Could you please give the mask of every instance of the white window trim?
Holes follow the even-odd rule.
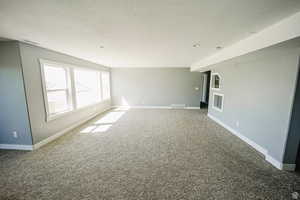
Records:
[[[212,108],[220,112],[223,112],[224,102],[224,94],[216,93],[214,91],[213,95]],[[222,104],[221,109],[217,107],[214,106],[215,98],[216,94],[218,96],[222,96]]]
[[[62,116],[74,110],[74,105],[72,101],[72,97],[73,93],[72,92],[72,88],[70,87],[71,83],[70,76],[70,71],[68,67],[62,64],[46,60],[42,59],[39,59],[41,72],[42,86],[43,95],[45,111],[46,115],[46,122],[56,119],[58,116]],[[53,114],[50,114],[48,102],[48,99],[46,86],[46,82],[44,70],[44,65],[47,64],[54,67],[58,67],[63,68],[66,70],[67,74],[67,84],[69,88],[67,93],[68,97],[67,97],[71,107],[67,110]],[[71,100],[71,104],[70,102]]]
[[[100,75],[101,77],[101,96],[102,100],[107,100],[111,99],[111,75],[108,71],[104,72],[102,71]],[[109,97],[104,99],[103,94],[103,89],[102,85],[103,87],[102,73],[108,73],[109,75],[109,87],[110,85],[109,90]]]
[[[222,79],[219,73],[212,73],[211,76],[211,81],[210,86],[211,84],[211,89],[214,90],[218,91],[221,90],[221,79]],[[220,78],[219,83],[219,88],[216,88],[214,87],[213,78],[215,75],[219,76],[219,80]]]
[[[73,66],[71,72],[72,76],[71,76],[73,83],[72,82],[72,87],[74,87],[73,93],[71,94],[73,94],[73,98],[75,102],[75,110],[79,110],[81,109],[88,108],[88,107],[96,105],[104,101],[102,93],[102,80],[101,75],[103,72],[103,71],[95,69],[86,68],[82,67]],[[100,84],[99,88],[100,90],[100,100],[93,103],[92,104],[83,106],[79,108],[77,108],[76,90],[74,75],[74,69],[89,71],[95,71],[99,72]],[[109,98],[110,99],[105,99],[107,100],[111,99]]]
[[[73,113],[99,105],[104,102],[111,100],[111,95],[108,99],[103,99],[102,88],[102,79],[101,75],[104,71],[104,73],[109,73],[109,75],[111,75],[109,71],[101,70],[102,69],[87,68],[73,65],[64,63],[56,62],[44,59],[39,59],[40,66],[41,72],[42,87],[44,103],[45,111],[46,117],[45,115],[45,119],[46,123],[51,121]],[[46,64],[59,67],[64,68],[66,69],[69,77],[66,77],[71,80],[67,80],[70,92],[69,97],[71,100],[71,109],[66,111],[54,114],[50,114],[48,104],[47,92],[45,79],[44,66]],[[77,108],[76,95],[76,91],[74,77],[74,69],[78,69],[94,71],[98,71],[100,76],[100,100],[92,104]]]

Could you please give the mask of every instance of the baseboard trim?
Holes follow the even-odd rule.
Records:
[[[173,109],[169,106],[133,106],[130,108],[134,108],[149,109]]]
[[[176,108],[178,107],[166,106],[111,106],[114,108],[122,108],[131,109],[129,108],[136,109],[200,109],[200,107],[182,107],[182,108],[180,107]]]
[[[111,106],[114,108],[119,108],[134,109],[171,109],[171,107],[169,106]]]
[[[69,127],[39,142],[33,145],[25,145],[7,144],[0,144],[0,149],[20,150],[28,150],[30,151],[35,150],[53,141],[70,131],[84,123],[100,114],[105,112],[111,109],[111,107],[107,107],[109,108],[103,110],[103,111],[95,113],[89,117],[76,123]]]
[[[240,133],[224,123],[215,117],[209,114],[208,113],[208,117],[226,129],[254,148],[256,150],[265,156],[265,160],[267,161],[275,167],[280,170],[290,171],[294,171],[296,167],[296,165],[294,164],[289,164],[283,163],[277,160],[268,154],[268,153],[267,149],[264,148],[253,141]]]
[[[20,150],[28,150],[30,151],[35,150],[53,141],[70,131],[84,123],[100,114],[105,112],[111,109],[111,107],[107,107],[109,108],[103,110],[103,111],[95,113],[89,117],[76,123],[69,127],[39,142],[33,145],[25,145],[7,144],[0,144],[0,149]]]
[[[84,123],[90,120],[98,115],[107,111],[111,109],[111,107],[107,108],[102,111],[94,114],[85,119],[80,121],[65,129],[39,142],[33,145],[33,150],[35,150],[55,140],[67,133]]]
[[[200,107],[185,107],[185,109],[198,110],[200,110]]]
[[[256,143],[243,135],[237,131],[227,125],[218,119],[213,116],[209,114],[208,115],[209,119],[210,118],[219,124],[232,133],[251,146],[262,154],[265,155],[267,154],[267,150]]]
[[[23,150],[32,151],[33,149],[33,145],[26,145],[10,144],[0,144],[0,149],[15,150]]]

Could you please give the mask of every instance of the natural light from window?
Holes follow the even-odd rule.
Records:
[[[92,132],[92,133],[105,132],[113,125],[111,124],[106,124],[104,125],[98,125],[97,128],[95,128]]]
[[[107,132],[111,127],[113,127],[116,122],[125,114],[128,109],[126,110],[121,110],[117,108],[103,115],[97,120],[90,125],[84,128],[79,132],[81,133],[94,134]]]
[[[67,64],[58,63],[51,61],[40,59],[41,70],[42,74],[42,84],[44,96],[44,101],[46,109],[46,122],[74,110],[81,109],[88,106],[95,106],[104,100],[108,101],[111,97],[110,92],[110,72],[106,71],[89,68],[79,67]]]
[[[89,126],[85,128],[80,131],[82,133],[89,133],[93,131],[97,126],[93,125],[92,125],[90,126]]]
[[[74,72],[74,78],[76,95],[76,99],[77,107],[79,108],[93,104],[101,101],[101,89],[100,72],[96,71],[88,70],[81,70],[75,69]]]
[[[102,91],[103,99],[105,100],[110,98],[110,77],[109,73],[105,72],[103,72],[101,73],[102,85]]]
[[[69,74],[67,70],[67,69],[60,67],[54,67],[47,65],[44,67],[44,71],[46,86],[46,92],[48,103],[48,109],[50,113],[50,114],[54,114],[70,110],[72,109],[72,106],[70,96],[70,89],[68,86]]]
[[[100,119],[95,122],[95,124],[107,124],[116,122],[119,118],[120,119],[125,112],[126,111],[113,111],[108,113]]]

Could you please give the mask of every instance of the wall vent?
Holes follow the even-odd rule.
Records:
[[[171,108],[174,109],[185,109],[186,105],[184,104],[171,104]]]

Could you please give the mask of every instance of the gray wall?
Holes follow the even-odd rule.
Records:
[[[0,42],[0,144],[14,144],[31,145],[32,143],[30,128],[27,109],[25,95],[22,72],[21,63],[18,44],[17,42]],[[14,139],[12,132],[17,130],[18,137]]]
[[[96,64],[52,51],[42,48],[22,43],[20,43],[20,48],[23,70],[27,97],[28,107],[31,124],[33,139],[33,143],[35,144],[83,120],[110,107],[111,101],[106,101],[94,106],[76,111],[57,119],[47,122],[45,120],[46,116],[43,97],[41,75],[39,61],[40,58],[63,63],[71,64],[83,67],[102,69],[108,71],[110,69]]]
[[[188,68],[112,68],[112,83],[113,105],[124,105],[125,101],[131,106],[169,106],[172,104],[186,104],[186,106],[199,107],[200,98],[202,87],[201,78],[201,73],[197,72],[190,72]],[[195,87],[199,87],[199,91],[195,91]]]
[[[224,94],[224,103],[223,112],[219,112],[212,108],[212,95],[215,91],[210,89],[210,97],[209,114],[210,114],[267,150],[269,155],[281,162],[283,158],[287,136],[292,105],[298,69],[299,43],[296,45],[281,45],[263,50],[222,63],[216,65],[212,67],[212,72],[218,72],[221,77],[221,90],[216,92]],[[239,126],[235,123],[239,121]]]

